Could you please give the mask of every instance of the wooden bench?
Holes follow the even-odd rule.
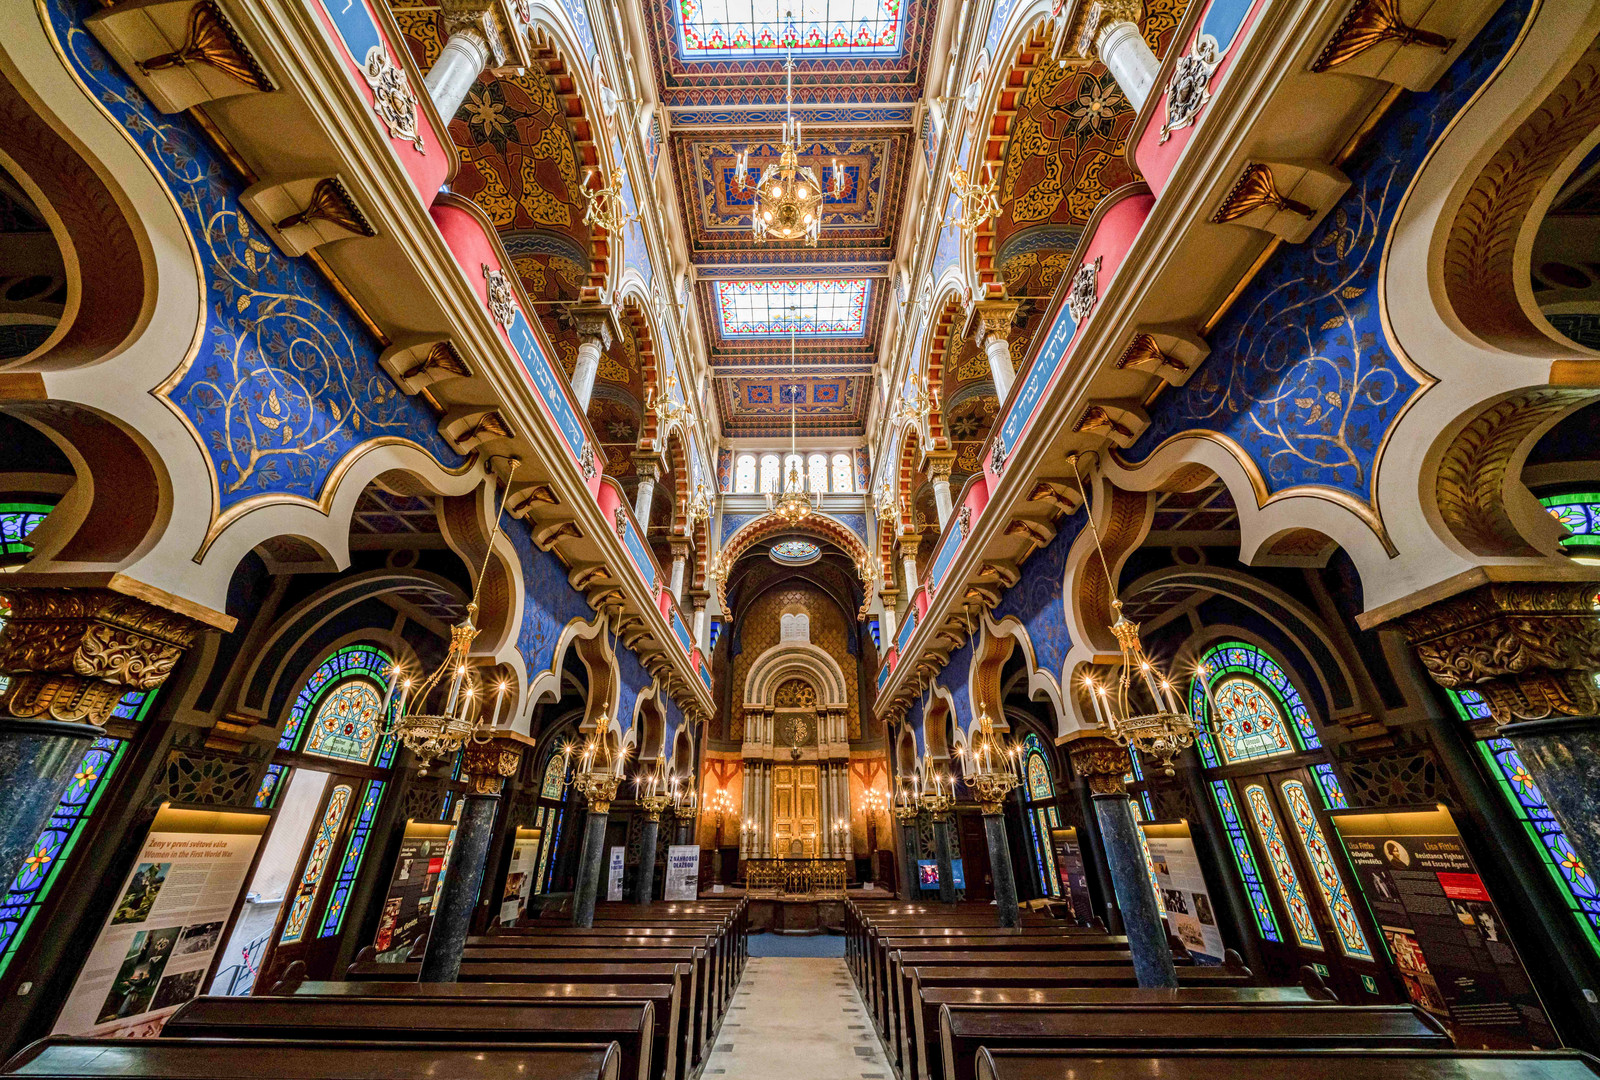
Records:
[[[699,968],[698,977],[706,986],[707,992],[719,1015],[726,997],[731,970],[725,962],[724,949],[725,939],[709,933],[673,930],[669,934],[653,927],[654,933],[634,933],[620,928],[576,933],[535,933],[529,927],[527,932],[508,932],[467,938],[463,959],[486,949],[663,948],[704,950],[696,962]]]
[[[925,1080],[942,1074],[938,1037],[938,1006],[930,1007],[924,994],[931,988],[979,988],[1010,987],[1031,990],[1092,988],[1096,987],[1137,988],[1137,978],[1131,966],[1102,965],[1061,967],[1015,966],[913,967],[908,972],[910,986],[906,1008],[892,1034],[900,1043],[902,1080]],[[1186,987],[1244,987],[1254,980],[1248,969],[1224,967],[1187,967],[1179,971],[1180,984]]]
[[[215,1080],[220,1077],[275,1076],[306,1080],[490,1080],[620,1080],[620,1053],[616,1044],[528,1044],[389,1042],[319,1043],[306,1041],[181,1039],[103,1039],[51,1037],[24,1048],[5,1065],[4,1074],[45,1080],[86,1080],[109,1077],[125,1080]]]
[[[642,925],[616,926],[605,924],[590,928],[553,926],[536,923],[507,927],[493,927],[488,935],[468,937],[467,945],[488,944],[500,939],[549,938],[576,941],[622,937],[657,937],[670,940],[668,945],[685,938],[700,937],[709,938],[725,986],[736,982],[742,969],[740,948],[737,937],[726,924],[707,922],[671,922],[663,920]]]
[[[1091,1049],[1142,1049],[1153,1053],[1168,1049],[1208,1048],[1303,1049],[1450,1049],[1454,1044],[1439,1022],[1412,1006],[1313,1004],[1268,1007],[1236,1004],[1084,1004],[1068,1006],[1002,1006],[942,1005],[939,1014],[942,1080],[975,1080],[976,1058],[979,1048],[1085,1052]]]
[[[161,1037],[382,1042],[458,1042],[617,1043],[621,1057],[620,1070],[622,1080],[652,1080],[652,1054],[656,1023],[652,1002],[589,1002],[583,1003],[447,998],[263,997],[200,997],[183,1004],[165,1023]]]
[[[1355,1077],[1365,1080],[1591,1080],[1600,1075],[1596,1059],[1576,1051],[1520,1052],[1421,1051],[1417,1050],[1293,1052],[1226,1050],[1171,1051],[1156,1055],[1134,1051],[1103,1051],[1088,1055],[1020,1050],[979,1051],[976,1073],[978,1080],[1126,1080],[1130,1077],[1158,1077],[1164,1080],[1345,1080]]]
[[[456,986],[487,983],[601,985],[611,984],[654,983],[671,986],[676,1004],[679,1073],[686,1076],[696,1062],[695,1023],[697,1019],[694,1002],[688,991],[693,969],[691,964],[525,963],[463,964]],[[351,983],[416,981],[420,974],[420,963],[357,962],[349,966],[345,976]],[[282,992],[297,993],[301,984],[284,985]]]
[[[680,1021],[676,987],[671,983],[453,983],[313,981],[300,984],[291,999],[312,998],[337,1008],[352,999],[444,1000],[557,1002],[572,1005],[624,1003],[651,1004],[655,1019],[651,1057],[651,1072],[662,1080],[681,1080]]]

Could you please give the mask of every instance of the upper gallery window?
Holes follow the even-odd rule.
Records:
[[[869,285],[866,279],[834,280],[718,281],[716,285],[721,335],[725,338],[773,337],[794,334],[801,337],[859,337],[865,334],[865,308]]]
[[[802,55],[828,55],[893,56],[901,53],[901,0],[802,0],[797,6],[794,0],[679,0],[679,56],[685,60],[729,60],[775,54],[791,48]]]

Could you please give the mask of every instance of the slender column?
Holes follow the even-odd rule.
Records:
[[[433,66],[424,78],[424,84],[441,117],[447,123],[456,115],[473,85],[490,62],[491,52],[487,37],[481,30],[473,27],[463,27],[451,33]]]
[[[952,847],[950,832],[951,822],[949,813],[934,815],[933,824],[936,857],[938,866],[940,902],[953,905],[958,897],[954,881]]]
[[[986,805],[984,815],[984,823],[1000,927],[1015,927],[1021,922],[1017,892],[1003,814],[998,806],[991,812]]]
[[[647,810],[641,836],[640,866],[636,881],[634,903],[645,904],[652,902],[655,871],[655,854],[659,841],[660,819],[660,809],[652,813]]]
[[[883,607],[883,611],[880,621],[880,635],[881,645],[879,649],[880,658],[895,646],[898,631],[895,605],[898,599],[898,591],[891,589],[880,590]]]
[[[670,583],[669,587],[675,599],[681,603],[684,595],[687,561],[690,550],[689,540],[675,538],[670,543],[672,559]]]
[[[707,609],[704,597],[696,595],[693,599],[693,639],[697,647],[706,652],[705,631],[707,616]]]
[[[582,928],[592,927],[599,885],[603,869],[603,851],[606,829],[609,817],[609,802],[601,803],[591,802],[586,818],[573,904],[573,925]]]
[[[1015,379],[1009,344],[1013,324],[1018,308],[1018,302],[1013,300],[989,300],[976,302],[969,313],[968,330],[976,344],[984,349],[998,399],[1004,404]]]
[[[1104,64],[1135,111],[1143,107],[1159,72],[1160,63],[1145,41],[1138,27],[1142,4],[1139,0],[1073,0],[1059,11],[1058,23],[1063,59],[1098,60]]]
[[[1106,739],[1090,738],[1073,743],[1070,752],[1076,770],[1088,780],[1125,935],[1129,941],[1136,978],[1140,987],[1174,987],[1178,985],[1165,923],[1160,914],[1139,840],[1138,826],[1133,817],[1123,777],[1127,768],[1127,751]]]
[[[908,611],[919,583],[916,562],[920,541],[916,538],[903,536],[900,541],[902,554],[902,567],[905,577],[905,592],[908,602]]]
[[[1578,855],[1590,867],[1600,866],[1600,765],[1594,756],[1600,749],[1600,688],[1592,674],[1600,665],[1600,620],[1594,616],[1594,582],[1529,583],[1509,582],[1484,585],[1406,614],[1396,621],[1434,680],[1446,688],[1477,691],[1488,705],[1491,716],[1472,725],[1475,737],[1501,735],[1511,740]]]
[[[941,532],[945,530],[953,513],[953,499],[950,484],[950,475],[954,460],[953,455],[930,456],[928,471],[933,487],[938,518]]]
[[[647,528],[649,523],[655,485],[655,475],[651,474],[642,474],[636,494],[635,516],[642,528]]]
[[[119,699],[129,690],[149,690],[161,685],[204,627],[190,618],[110,590],[5,588],[0,593],[0,609],[10,608],[0,640],[0,675],[10,679],[0,692],[0,881],[13,881],[94,740],[102,736]]]
[[[587,411],[602,354],[618,336],[615,315],[608,306],[599,305],[568,309],[568,321],[576,329],[579,342],[571,384],[572,391],[580,411]],[[647,521],[641,520],[641,525],[647,528]]]
[[[418,978],[419,982],[456,982],[472,917],[480,896],[503,780],[515,772],[521,758],[521,745],[509,739],[494,739],[483,745],[467,744],[464,772],[470,784],[458,825],[438,907],[435,911]]]
[[[918,837],[919,818],[913,815],[910,819],[900,818],[902,858],[902,884],[905,900],[916,900],[920,894],[920,876],[919,863],[920,845]]]

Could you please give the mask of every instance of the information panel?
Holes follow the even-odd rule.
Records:
[[[1485,887],[1448,812],[1442,809],[1410,812],[1361,811],[1331,814],[1377,925],[1412,1002],[1450,1023],[1461,1048],[1553,1047],[1559,1044],[1506,930],[1507,925]]]
[[[1071,903],[1074,920],[1080,924],[1087,924],[1095,915],[1089,890],[1085,863],[1075,826],[1050,829],[1050,841],[1053,848],[1062,897]]]
[[[607,898],[607,902],[620,902],[623,898],[623,888],[625,868],[625,848],[621,846],[613,846],[610,850]]]
[[[698,885],[701,849],[696,845],[672,845],[668,847],[666,874],[663,899],[669,901],[694,900],[698,898]]]
[[[502,925],[513,925],[525,914],[532,887],[542,830],[537,828],[517,827],[512,854],[503,891],[499,917]]]
[[[198,994],[247,877],[270,815],[263,813],[177,809],[164,804],[159,810],[137,858],[53,1028],[55,1034],[110,1036],[154,1036],[171,1012]]]
[[[442,887],[455,829],[450,822],[419,822],[413,819],[407,823],[373,944],[381,961],[405,961],[416,941],[427,933]]]
[[[1180,939],[1199,964],[1219,964],[1223,963],[1225,947],[1217,922],[1215,912],[1194,847],[1187,822],[1142,824],[1152,864],[1162,894],[1169,931]]]

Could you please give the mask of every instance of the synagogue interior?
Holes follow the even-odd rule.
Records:
[[[1129,1080],[1600,1080],[1600,5],[1590,0],[0,0],[0,1080]]]

